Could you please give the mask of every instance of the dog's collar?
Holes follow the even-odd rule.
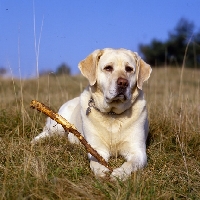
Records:
[[[95,103],[93,98],[91,97],[88,102],[88,108],[86,110],[86,115],[89,115],[90,111],[91,113],[91,108],[93,108],[98,111],[104,114],[111,115],[116,115],[116,113],[112,111],[108,112],[101,112],[100,109],[95,106]]]

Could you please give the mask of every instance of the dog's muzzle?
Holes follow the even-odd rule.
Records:
[[[117,84],[117,94],[115,98],[120,100],[125,101],[126,99],[126,95],[125,95],[127,88],[129,85],[128,80],[120,77],[119,79],[118,77]]]
[[[126,96],[127,87],[129,86],[129,83],[127,79],[123,78],[121,78],[121,77],[117,79],[116,86],[116,94],[112,99],[106,98],[107,102],[110,103],[114,101],[118,101],[118,100],[122,102],[126,101],[127,97]]]

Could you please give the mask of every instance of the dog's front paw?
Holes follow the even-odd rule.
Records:
[[[124,162],[122,166],[113,170],[113,172],[111,174],[111,180],[115,180],[118,179],[123,181],[126,180],[131,174],[133,170],[134,172],[134,169],[132,163],[133,162]]]
[[[96,161],[91,160],[90,163],[90,167],[97,178],[98,177],[102,178],[107,177],[105,176],[109,173],[109,169],[102,165]]]
[[[121,167],[119,168],[114,169],[110,176],[112,181],[114,181],[118,179],[123,181],[127,179],[131,174],[131,172],[129,172],[125,171],[125,169]]]

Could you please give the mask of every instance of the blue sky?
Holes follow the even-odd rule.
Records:
[[[126,48],[137,52],[139,43],[147,44],[154,38],[165,41],[168,38],[168,34],[176,25],[178,21],[183,17],[194,23],[197,31],[200,31],[200,16],[199,12],[200,6],[200,0],[105,0],[0,0],[0,67],[6,67],[13,76],[30,77],[36,75],[37,65],[40,72],[48,69],[53,71],[63,62],[67,63],[72,69],[73,74],[79,73],[77,66],[79,61],[83,59],[94,50],[108,47],[117,48]]]

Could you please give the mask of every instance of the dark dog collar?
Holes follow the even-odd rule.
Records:
[[[102,114],[112,115],[116,115],[116,113],[111,111],[109,112],[101,112],[100,109],[95,106],[95,103],[93,98],[91,97],[88,102],[88,108],[86,110],[86,115],[89,115],[90,111],[91,113],[91,108],[93,108],[99,112],[104,113]]]

